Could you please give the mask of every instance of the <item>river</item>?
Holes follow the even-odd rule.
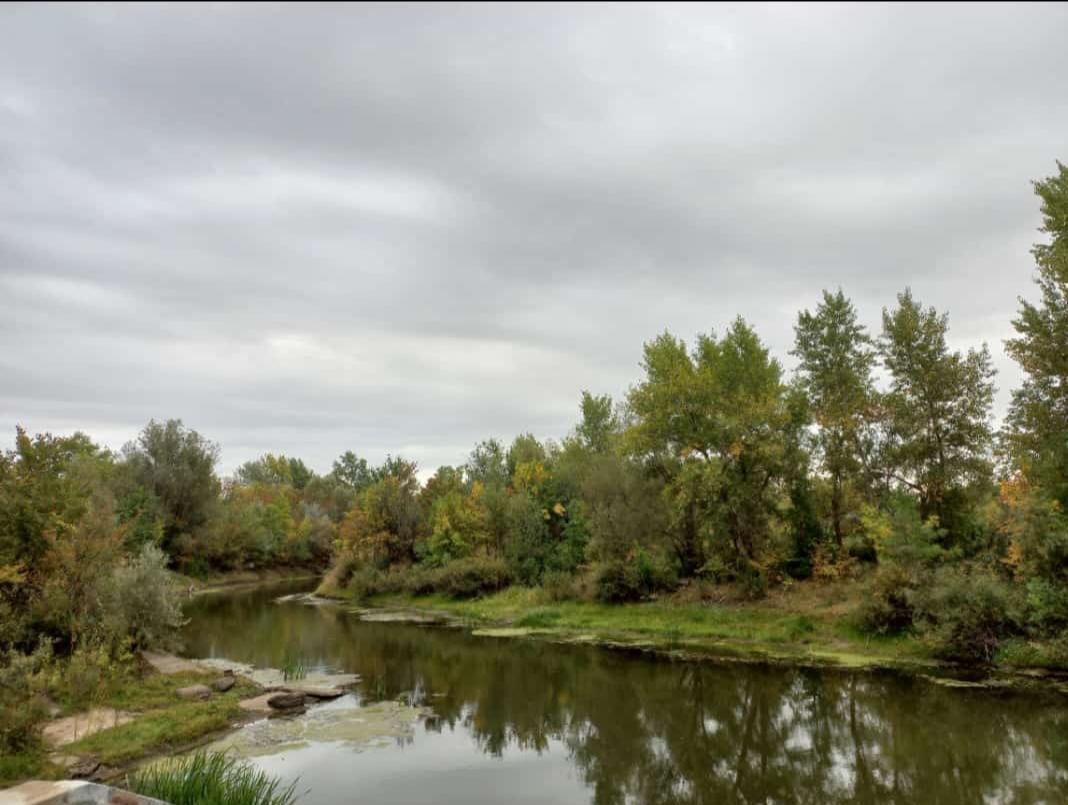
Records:
[[[1068,698],[1062,695],[947,688],[908,676],[674,661],[600,647],[474,636],[460,629],[411,624],[364,622],[341,607],[275,599],[304,585],[202,596],[191,603],[185,637],[187,654],[277,667],[297,657],[308,669],[360,674],[357,691],[291,722],[275,719],[244,727],[231,741],[263,770],[297,782],[302,803],[656,803],[1068,803]]]

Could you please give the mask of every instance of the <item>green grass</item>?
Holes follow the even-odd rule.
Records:
[[[160,799],[174,805],[291,805],[296,801],[295,784],[283,787],[279,781],[256,769],[251,763],[223,753],[199,751],[189,757],[164,761],[148,767],[127,778],[126,787],[131,791]]]
[[[307,670],[301,659],[291,656],[287,656],[283,661],[281,669],[284,682],[303,680],[307,675]]]
[[[241,712],[238,701],[257,692],[255,686],[242,680],[225,694],[214,694],[210,700],[195,702],[180,700],[175,691],[182,686],[209,682],[215,675],[192,672],[172,675],[152,675],[123,689],[104,703],[115,708],[138,712],[138,716],[131,722],[104,730],[79,740],[64,748],[65,753],[92,756],[109,765],[119,765],[162,750],[187,745],[205,735],[225,729]]]
[[[585,636],[604,641],[633,642],[669,649],[680,649],[850,665],[878,665],[927,660],[925,649],[918,641],[907,636],[876,638],[860,633],[849,618],[826,601],[806,601],[793,612],[785,600],[729,604],[664,600],[631,604],[610,604],[573,600],[552,603],[541,589],[513,587],[491,596],[468,601],[456,601],[440,595],[417,597],[384,596],[373,599],[372,604],[446,612],[474,626],[508,626],[550,636]],[[843,594],[856,595],[856,589]]]

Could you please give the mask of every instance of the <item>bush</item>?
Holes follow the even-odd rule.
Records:
[[[900,565],[888,564],[880,567],[873,580],[867,596],[858,613],[861,628],[866,631],[878,634],[898,633],[912,627],[914,618],[913,599],[917,585],[916,577]]]
[[[636,601],[661,591],[673,590],[677,585],[677,576],[672,568],[667,562],[651,557],[643,551],[623,560],[608,561],[597,565],[594,571],[594,581],[597,599],[604,602],[615,602]]]
[[[179,600],[166,569],[166,555],[157,547],[149,544],[142,547],[138,554],[114,572],[110,592],[105,606],[117,624],[121,623],[123,634],[134,648],[170,644],[184,621]]]
[[[931,583],[917,593],[916,618],[926,638],[938,656],[954,660],[988,662],[993,660],[1002,641],[1018,631],[1019,621],[1010,588],[1006,583],[986,572],[969,572],[947,568],[935,574]]]
[[[563,601],[577,597],[575,578],[571,574],[560,571],[549,571],[543,576],[542,587],[548,600],[555,602]]]
[[[334,562],[320,584],[317,590],[318,594],[329,595],[335,594],[347,588],[358,565],[358,561],[351,551],[340,551]]]
[[[508,565],[502,560],[480,557],[471,557],[449,563],[436,572],[435,586],[439,592],[443,592],[453,598],[469,598],[500,590],[509,585],[511,581],[511,575]]]
[[[1032,578],[1026,584],[1026,612],[1028,623],[1034,631],[1041,635],[1056,636],[1062,633],[1068,625],[1068,586],[1052,582],[1046,579]]]
[[[9,756],[34,750],[40,746],[40,728],[47,715],[47,710],[38,694],[43,687],[43,671],[51,661],[51,651],[47,643],[43,643],[33,654],[26,655],[12,651],[0,656],[0,756]]]

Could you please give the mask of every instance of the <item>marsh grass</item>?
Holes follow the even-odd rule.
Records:
[[[283,660],[281,670],[284,682],[299,681],[303,679],[307,676],[307,669],[302,660],[294,655],[287,655]]]
[[[126,786],[130,791],[160,799],[174,805],[291,805],[296,802],[295,783],[285,786],[278,780],[258,770],[248,761],[220,752],[199,751],[190,756],[156,763],[127,777]]]

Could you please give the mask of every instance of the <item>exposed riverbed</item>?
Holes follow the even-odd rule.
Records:
[[[311,672],[353,672],[361,678],[352,693],[297,718],[260,720],[223,739],[223,745],[249,757],[264,770],[298,781],[303,803],[440,803],[731,802],[876,803],[1068,802],[1068,699],[1062,694],[948,688],[902,675],[679,662],[601,647],[506,639],[424,624],[366,621],[338,606],[279,597],[311,587],[310,583],[206,595],[190,603],[185,647],[190,656],[222,658],[277,669],[297,662]]]

